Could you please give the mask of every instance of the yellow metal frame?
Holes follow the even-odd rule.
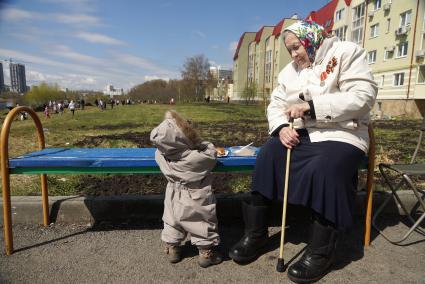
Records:
[[[11,208],[10,185],[9,156],[8,149],[10,128],[15,116],[21,112],[26,112],[31,116],[35,124],[37,132],[40,151],[45,148],[45,141],[44,134],[41,122],[35,111],[28,107],[21,106],[13,109],[9,112],[4,121],[0,135],[1,167],[2,186],[3,206],[4,233],[6,252],[7,256],[13,254],[13,242],[12,227]],[[41,174],[42,206],[43,204],[43,222],[44,226],[49,226],[49,208],[47,184],[47,178],[46,174]]]
[[[37,132],[40,151],[45,148],[45,141],[44,134],[41,122],[38,116],[31,108],[22,106],[12,109],[7,115],[3,124],[0,136],[1,168],[3,203],[4,232],[6,252],[7,256],[13,254],[13,240],[12,227],[11,208],[10,185],[9,155],[8,150],[8,143],[10,130],[12,122],[16,115],[21,112],[27,112],[32,118],[35,124]],[[370,142],[368,156],[367,181],[366,203],[365,218],[364,246],[370,246],[371,223],[372,207],[372,202],[374,183],[375,153],[375,139],[372,122],[370,123],[368,129]],[[43,209],[43,222],[44,226],[49,226],[49,208],[47,182],[47,174],[41,174],[42,205]]]

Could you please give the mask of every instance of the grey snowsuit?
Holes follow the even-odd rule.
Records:
[[[180,117],[177,113],[171,111],[166,113],[166,119],[158,126],[152,130],[150,138],[152,143],[157,147],[155,158],[162,172],[168,181],[164,203],[164,211],[163,215],[164,227],[161,236],[162,241],[170,244],[179,245],[185,240],[187,233],[190,233],[192,244],[202,248],[219,245],[220,239],[218,233],[218,223],[216,215],[216,200],[211,188],[212,178],[210,174],[216,163],[216,151],[214,145],[209,142],[202,142],[197,134],[187,121]]]

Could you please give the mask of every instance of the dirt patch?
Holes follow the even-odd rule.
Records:
[[[76,189],[76,194],[87,196],[101,196],[124,195],[135,195],[158,194],[166,193],[165,192],[167,181],[163,175],[140,175],[135,174],[131,175],[108,175],[104,176],[94,175],[89,175],[81,176],[80,181]],[[216,193],[223,192],[235,192],[249,190],[251,181],[250,174],[240,174],[214,173],[212,187]]]
[[[130,142],[136,145],[141,148],[146,147],[153,147],[150,141],[150,132],[125,132],[127,133],[115,134],[110,134],[94,136],[87,136],[83,139],[76,142],[73,144],[77,147],[88,148],[92,148],[97,147],[106,141],[118,141],[125,140]]]

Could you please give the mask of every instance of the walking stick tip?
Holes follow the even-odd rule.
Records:
[[[276,268],[277,272],[284,272],[286,269],[284,262],[284,259],[282,258],[278,258],[278,260]]]

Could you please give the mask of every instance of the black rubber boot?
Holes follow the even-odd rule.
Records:
[[[268,214],[269,206],[264,206],[252,205],[244,202],[242,205],[243,215],[245,226],[245,233],[241,240],[232,247],[229,253],[229,257],[233,259],[236,262],[244,263],[253,261],[261,254],[268,241]]]
[[[294,264],[289,267],[288,274],[289,279],[296,283],[311,283],[319,280],[329,272],[334,261],[336,244],[339,236],[339,231],[334,228],[334,227],[322,224],[317,219],[312,225],[312,230],[307,248],[303,256]]]

